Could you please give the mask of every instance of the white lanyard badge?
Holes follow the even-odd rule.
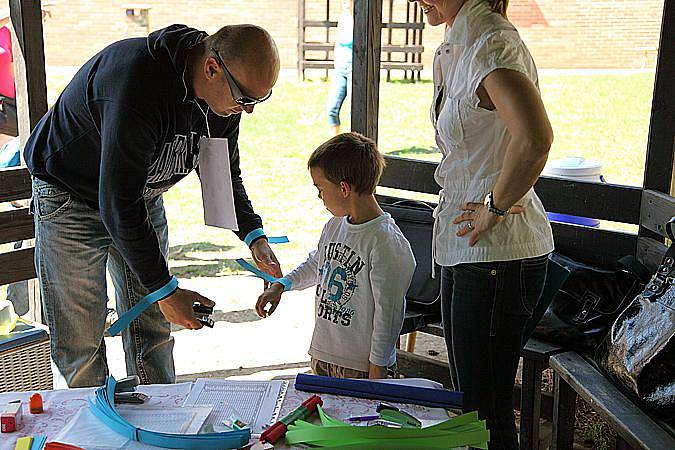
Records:
[[[211,138],[207,114],[197,105],[205,116],[208,137],[201,137],[199,143],[199,172],[202,191],[205,223],[207,225],[233,230],[238,230],[234,201],[232,181],[230,167],[230,158],[227,138]]]

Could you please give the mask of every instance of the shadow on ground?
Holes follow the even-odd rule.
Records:
[[[226,246],[218,245],[206,242],[197,242],[170,247],[169,252],[169,259],[171,263],[171,270],[172,274],[180,278],[213,277],[240,271],[241,269],[233,259],[224,257],[225,253],[233,249],[233,246]]]
[[[414,146],[406,148],[395,150],[387,153],[387,155],[398,156],[409,156],[417,154],[432,154],[439,153],[438,148],[434,147],[423,147]]]
[[[244,309],[246,310],[234,311],[220,311],[216,310],[211,316],[214,322],[243,323],[248,323],[263,320],[257,314],[254,309]],[[176,324],[171,324],[172,331],[179,331],[185,329],[181,326]]]
[[[396,84],[400,84],[404,85],[411,84],[429,84],[433,83],[433,80],[429,79],[416,79],[407,78],[403,79],[392,79],[387,83]]]

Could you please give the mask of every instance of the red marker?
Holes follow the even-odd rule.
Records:
[[[304,420],[316,411],[316,405],[323,405],[322,399],[317,395],[314,394],[297,408],[268,428],[260,435],[260,440],[272,444],[285,435],[288,426],[298,420]]]

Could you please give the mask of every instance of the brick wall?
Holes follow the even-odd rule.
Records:
[[[649,50],[657,48],[663,4],[663,0],[510,0],[509,16],[519,29],[540,68],[639,68],[645,63],[653,68],[655,53]],[[53,15],[44,23],[47,65],[80,65],[108,43],[127,37],[146,35],[145,23],[138,17],[127,17],[125,8],[129,1],[91,0],[59,0],[51,8]],[[143,4],[151,6],[148,17],[150,29],[154,30],[173,23],[184,23],[212,32],[227,23],[253,23],[263,26],[275,37],[284,68],[296,67],[297,23],[298,0],[146,0]],[[442,41],[443,27],[426,27],[423,34],[425,49],[423,60],[425,67],[430,68],[433,50]],[[307,19],[323,20],[326,12],[326,0],[307,0]],[[394,21],[405,21],[405,0],[395,0]],[[331,4],[331,20],[335,20],[339,14],[339,1],[333,0]],[[394,30],[393,43],[403,43],[404,31]],[[317,38],[324,38],[325,31],[313,30],[308,35]],[[383,17],[388,18],[388,0],[384,0]],[[387,40],[387,31],[383,31],[383,40]]]

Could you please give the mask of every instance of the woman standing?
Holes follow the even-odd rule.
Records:
[[[441,189],[434,231],[434,258],[442,267],[442,310],[452,378],[455,388],[464,392],[465,411],[477,410],[487,421],[491,434],[490,449],[517,449],[518,445],[513,413],[512,394],[524,328],[540,297],[546,273],[547,256],[553,249],[553,237],[543,206],[532,188],[545,164],[553,136],[551,127],[537,87],[538,77],[533,60],[515,28],[506,18],[507,0],[417,0],[431,26],[446,24],[445,40],[436,51],[434,62],[434,96],[431,112],[437,143],[444,156],[434,175]]]

